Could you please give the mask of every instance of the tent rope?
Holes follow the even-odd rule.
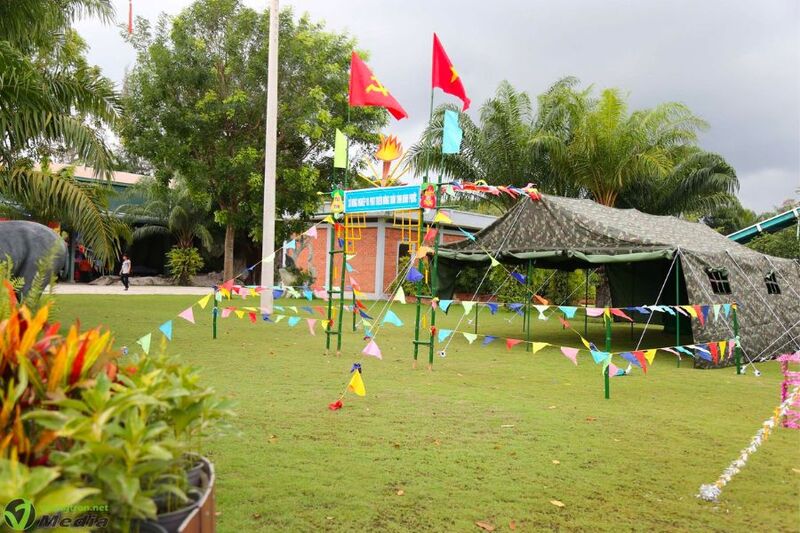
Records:
[[[654,304],[652,305],[657,305],[660,300],[661,296],[668,281],[675,265],[680,252],[678,248],[678,252],[673,255],[673,259],[667,272]],[[647,321],[636,345],[635,351],[638,351],[648,328],[654,313],[651,311],[648,316]]]
[[[785,333],[788,332],[796,348],[800,348],[800,343],[796,334],[787,329],[785,325],[773,308],[769,303],[753,284],[730,252],[726,251],[726,253],[732,260],[754,293],[759,297],[766,307],[784,330]],[[763,351],[759,356],[760,358],[763,354]]]

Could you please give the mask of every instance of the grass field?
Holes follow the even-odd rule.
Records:
[[[208,440],[202,451],[214,460],[218,475],[219,531],[478,531],[476,520],[503,530],[621,531],[798,531],[800,524],[800,431],[781,429],[773,434],[725,489],[718,505],[695,499],[699,484],[715,481],[779,403],[780,370],[775,362],[757,365],[764,375],[736,376],[733,369],[702,371],[659,354],[649,373],[611,379],[611,400],[604,400],[600,368],[582,351],[577,368],[554,348],[530,355],[521,344],[508,353],[501,339],[485,347],[456,338],[430,373],[424,364],[412,371],[413,305],[392,307],[406,323],[401,329],[386,324],[376,336],[383,353],[382,361],[360,355],[364,343],[356,333],[347,333],[342,357],[324,356],[324,334],[310,336],[304,322],[292,327],[229,318],[221,321],[218,341],[211,340],[210,316],[195,307],[196,326],[177,319],[170,349],[201,369],[210,384],[239,402],[234,425],[241,435]],[[58,297],[56,315],[63,322],[79,317],[84,325],[106,324],[114,331],[118,345],[129,345],[198,299],[194,296],[64,296]],[[326,405],[339,397],[354,361],[362,361],[367,397],[345,396],[343,410],[331,413]],[[480,316],[481,333],[520,337],[521,320],[502,313],[492,318],[485,310]],[[534,339],[579,347],[578,339],[554,321],[534,321]],[[631,346],[630,327],[616,325],[614,349]],[[672,345],[675,338],[658,333],[646,338],[649,346]],[[589,337],[602,347],[603,326],[591,323]],[[454,327],[462,309],[454,307],[441,327]]]

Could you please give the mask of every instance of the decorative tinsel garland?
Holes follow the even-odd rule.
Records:
[[[795,398],[800,392],[800,387],[796,387],[780,406],[776,408],[773,416],[763,422],[762,426],[750,442],[749,446],[742,450],[739,457],[730,464],[723,472],[716,482],[709,484],[705,484],[701,485],[697,497],[707,501],[717,501],[721,493],[722,489],[745,465],[750,455],[754,453],[763,442],[766,441],[772,429],[777,427],[781,419],[786,413],[790,405],[794,402]]]

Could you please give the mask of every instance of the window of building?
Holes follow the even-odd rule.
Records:
[[[721,268],[708,268],[706,271],[714,294],[722,294],[724,295],[731,294],[731,289],[727,269]]]
[[[775,271],[770,271],[765,277],[765,282],[767,289],[768,294],[781,294],[781,290],[777,281]]]
[[[402,242],[398,244],[398,252],[396,266],[396,273],[399,274],[407,264],[407,261],[411,259],[411,254],[415,252],[416,248],[416,244],[411,244]]]

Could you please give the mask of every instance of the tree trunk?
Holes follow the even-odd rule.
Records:
[[[224,246],[224,257],[223,280],[226,281],[232,279],[234,276],[234,228],[233,224],[229,222],[226,227]]]

